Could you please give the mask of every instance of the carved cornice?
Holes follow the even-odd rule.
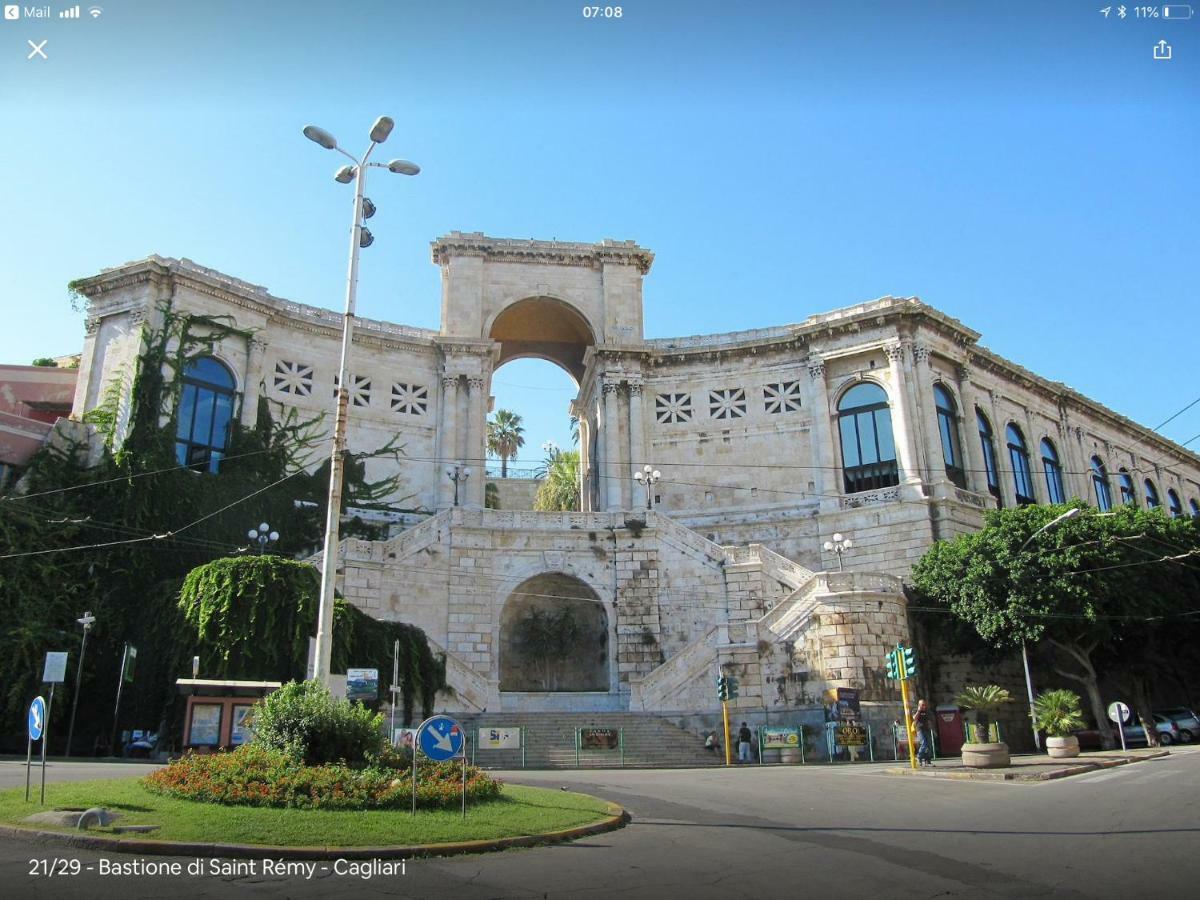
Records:
[[[588,243],[491,238],[480,232],[464,233],[455,231],[430,243],[433,263],[445,266],[454,256],[478,257],[489,261],[546,264],[598,269],[607,264],[635,266],[644,276],[653,264],[654,254],[632,241],[620,241],[606,240],[599,243]]]

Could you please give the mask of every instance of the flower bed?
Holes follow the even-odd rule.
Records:
[[[383,764],[359,769],[337,764],[308,766],[287,755],[250,744],[228,753],[205,755],[190,754],[144,778],[142,784],[152,792],[176,798],[217,804],[308,809],[407,809],[412,803],[411,768],[390,768]],[[462,765],[457,762],[436,763],[424,761],[418,765],[417,805],[426,809],[460,803],[462,794]],[[472,766],[467,766],[467,795],[470,803],[493,799],[500,795],[501,783]]]

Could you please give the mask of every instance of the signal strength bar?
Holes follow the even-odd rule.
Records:
[[[80,18],[81,12],[80,6],[76,5],[77,6],[60,11],[59,16],[60,19],[76,19]]]

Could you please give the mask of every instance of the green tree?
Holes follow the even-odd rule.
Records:
[[[493,419],[487,422],[487,453],[497,456],[501,461],[501,478],[507,477],[507,461],[515,457],[525,442],[521,416],[505,409],[496,411]]]
[[[990,739],[990,724],[992,719],[1001,708],[1012,701],[1010,693],[1005,689],[996,685],[968,686],[956,697],[954,702],[963,709],[975,712],[977,743],[988,743]]]
[[[31,365],[37,367],[57,367],[57,363],[54,358],[44,357],[39,357],[32,360]]]
[[[580,455],[578,450],[559,450],[555,448],[543,463],[542,468],[545,474],[535,496],[534,509],[542,511],[575,511],[579,509],[580,501],[579,467]]]
[[[557,691],[563,664],[579,650],[583,635],[583,629],[573,610],[567,606],[556,610],[532,609],[517,623],[514,636],[524,656],[534,663],[542,680],[543,691]]]
[[[1150,681],[1164,667],[1160,647],[1184,629],[1195,635],[1194,611],[1200,604],[1200,529],[1194,519],[1170,519],[1160,510],[1143,510],[1127,505],[1103,515],[1075,501],[1082,513],[1045,531],[1038,531],[1071,507],[1066,505],[1034,506],[988,512],[983,530],[935,544],[913,568],[913,585],[925,601],[946,607],[993,647],[1014,650],[1023,645],[1049,650],[1055,672],[1081,685],[1108,747],[1112,742],[1099,683],[1102,674],[1125,682],[1151,741],[1156,741],[1150,699]]]

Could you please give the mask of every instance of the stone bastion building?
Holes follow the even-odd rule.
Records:
[[[978,528],[988,507],[1083,498],[1103,508],[1123,501],[1161,506],[1172,515],[1200,514],[1200,458],[1060,383],[1042,378],[978,345],[979,333],[916,299],[884,298],[812,316],[797,324],[714,335],[648,339],[643,336],[643,284],[654,255],[631,242],[576,243],[501,239],[456,231],[432,243],[432,259],[442,272],[441,327],[436,331],[359,318],[351,366],[349,444],[355,452],[400,443],[403,458],[370,460],[369,476],[401,475],[387,540],[342,542],[342,593],[371,615],[418,623],[447,658],[451,710],[624,710],[690,715],[717,710],[713,678],[722,664],[739,676],[742,712],[811,708],[831,688],[852,687],[890,721],[898,693],[883,677],[884,652],[909,636],[902,580],[931,542]],[[340,314],[274,297],[265,289],[183,260],[152,257],[103,271],[77,285],[88,302],[87,329],[73,411],[75,419],[97,405],[144,348],[144,332],[162,321],[163,310],[219,318],[242,332],[221,337],[184,372],[176,439],[181,463],[217,472],[230,421],[254,422],[258,397],[308,416],[331,412],[339,356]],[[484,509],[485,479],[470,478],[456,490],[446,471],[456,463],[483,468],[491,378],[498,367],[521,356],[548,359],[568,371],[580,387],[571,408],[580,423],[582,509],[563,513]],[[570,609],[583,637],[567,661],[538,659],[523,646],[520,623],[532,615]],[[647,462],[663,472],[652,512],[632,475]],[[823,546],[838,531],[856,544],[842,559]]]

